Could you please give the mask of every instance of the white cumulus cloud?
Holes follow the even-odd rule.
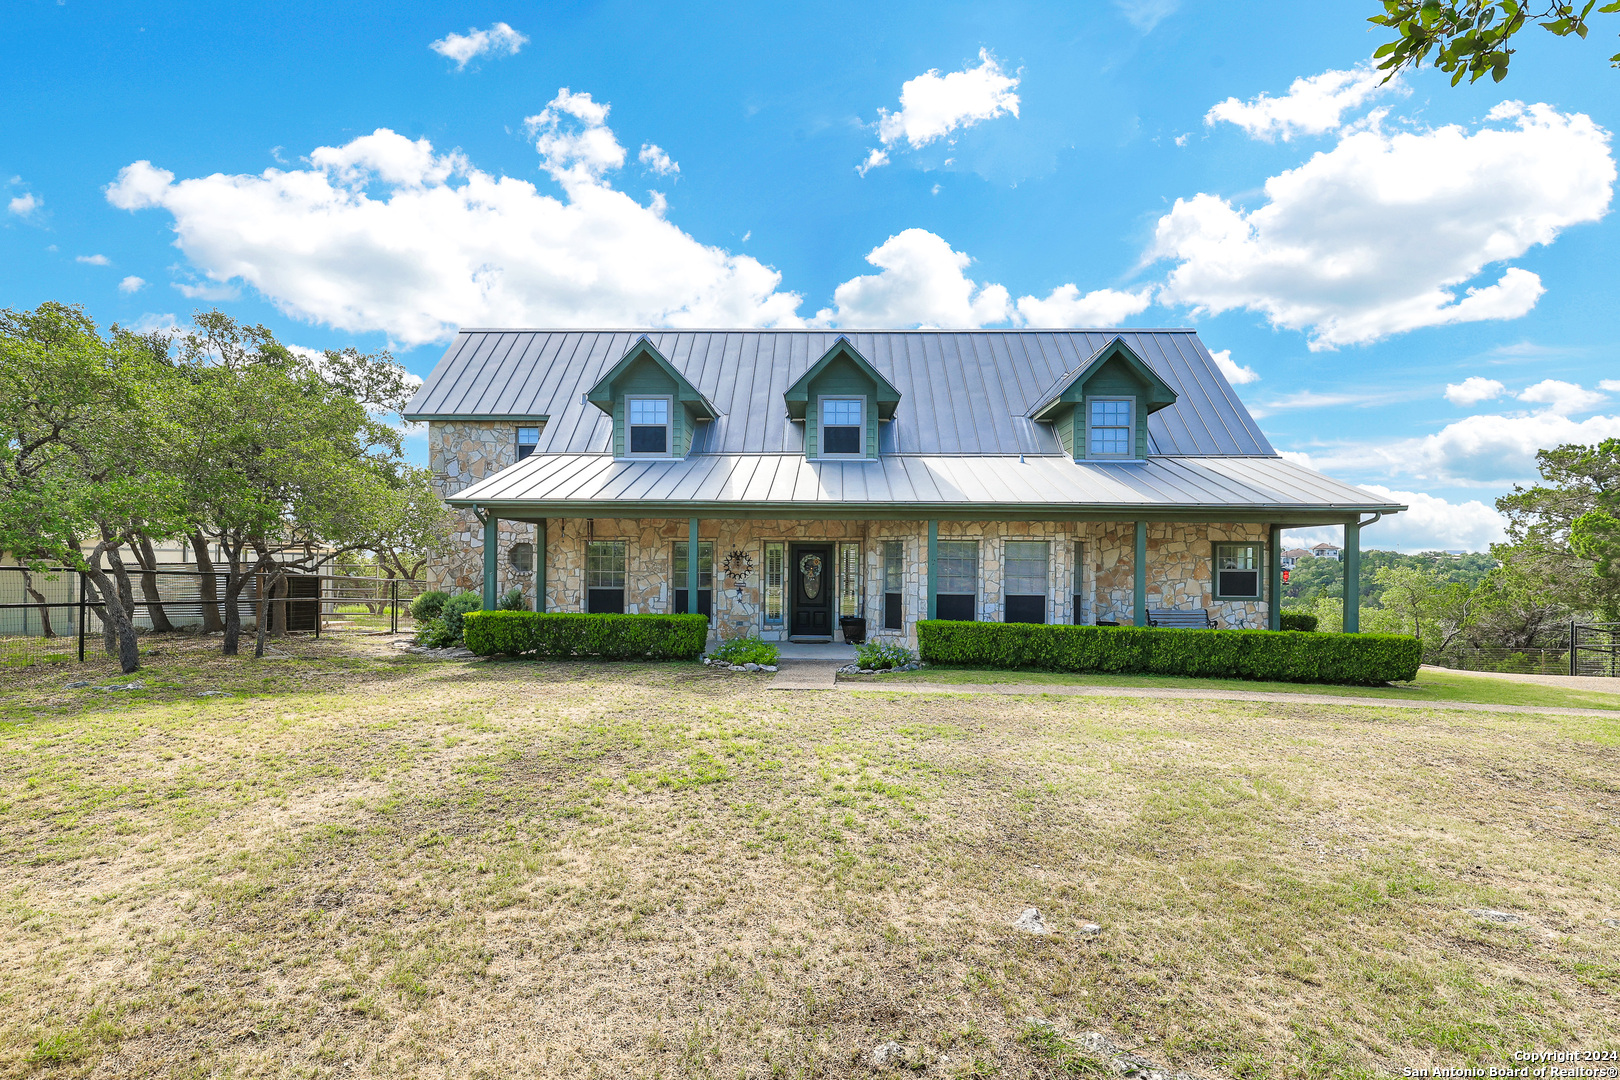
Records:
[[[138,291],[146,285],[145,280],[135,275],[130,275],[123,278],[118,284],[118,288],[121,293],[130,294]]]
[[[429,49],[455,62],[457,70],[463,70],[469,62],[482,55],[515,55],[530,39],[504,22],[496,22],[486,30],[470,29],[468,34],[449,33],[443,38],[430,43]]]
[[[75,261],[82,264],[98,266],[110,266],[110,260],[103,254],[97,254],[76,256]]]
[[[1408,475],[1437,485],[1499,487],[1506,484],[1532,482],[1536,476],[1535,452],[1565,444],[1594,444],[1608,438],[1620,437],[1620,415],[1595,415],[1579,421],[1549,411],[1522,415],[1479,414],[1448,424],[1436,433],[1418,438],[1352,445],[1314,455],[1314,467],[1331,472],[1363,472],[1374,467],[1384,475]]]
[[[1246,384],[1258,381],[1261,376],[1250,367],[1241,365],[1231,359],[1231,350],[1211,351],[1211,356],[1215,361],[1218,368],[1231,384],[1238,385]]]
[[[1263,93],[1245,102],[1233,96],[1211,108],[1205,115],[1205,123],[1210,126],[1223,121],[1241,127],[1250,137],[1270,141],[1280,138],[1286,142],[1299,134],[1318,135],[1338,129],[1346,112],[1359,107],[1381,91],[1397,87],[1397,83],[1382,84],[1383,74],[1365,62],[1349,70],[1331,70],[1317,75],[1295,79],[1285,96],[1275,97]]]
[[[1537,411],[1566,415],[1589,412],[1608,401],[1605,395],[1566,381],[1547,379],[1525,389],[1517,395],[1518,400],[1543,406]]]
[[[1071,283],[1056,287],[1047,297],[1023,296],[1016,302],[1018,320],[1031,327],[1111,327],[1119,325],[1128,317],[1140,313],[1151,303],[1152,287],[1133,292],[1104,288],[1082,294],[1076,285]]]
[[[1444,395],[1447,400],[1456,405],[1469,406],[1500,397],[1507,391],[1505,385],[1499,381],[1478,376],[1471,376],[1456,384],[1447,384]]]
[[[1598,388],[1603,391],[1620,393],[1620,380],[1612,379],[1605,379],[1598,382]]]
[[[1366,484],[1363,488],[1383,498],[1409,506],[1407,511],[1387,516],[1362,530],[1360,542],[1362,549],[1394,550],[1408,552],[1458,550],[1485,552],[1491,544],[1505,540],[1505,520],[1492,506],[1477,499],[1455,502],[1423,492],[1398,490],[1375,484]],[[1307,547],[1323,542],[1342,545],[1342,531],[1338,526],[1289,531],[1284,536],[1285,547]]]
[[[1111,326],[1148,307],[1152,287],[1133,293],[1104,288],[1083,294],[1071,283],[1055,288],[1047,297],[1023,296],[1015,302],[1002,284],[976,282],[966,274],[972,257],[956,250],[943,238],[922,228],[912,228],[890,237],[865,257],[880,272],[853,278],[836,287],[833,307],[820,310],[813,321],[818,325],[856,327],[887,327],[972,328],[1005,323],[1052,328]]]
[[[1180,0],[1114,0],[1114,4],[1134,27],[1145,33],[1152,31],[1158,23],[1172,14],[1179,8]]]
[[[901,109],[893,113],[881,108],[877,129],[882,148],[872,150],[860,170],[862,174],[888,161],[887,149],[902,141],[915,151],[960,129],[1008,114],[1018,118],[1020,101],[1016,92],[1020,76],[1006,74],[987,49],[980,49],[978,66],[942,75],[936,68],[903,83],[900,96]]]
[[[34,194],[26,192],[20,195],[13,197],[8,201],[7,208],[9,213],[20,218],[28,218],[35,214],[43,204],[43,200]]]
[[[655,144],[648,143],[642,145],[638,157],[639,162],[657,175],[679,174],[680,169],[679,163],[672,160],[668,154],[660,147]]]
[[[1263,313],[1274,326],[1307,331],[1312,350],[1368,342],[1420,327],[1521,316],[1533,307],[1544,290],[1537,274],[1510,265],[1495,283],[1458,290],[1490,265],[1515,258],[1535,245],[1551,243],[1566,227],[1600,219],[1609,208],[1616,172],[1607,132],[1583,114],[1563,114],[1547,105],[1506,102],[1491,111],[1486,124],[1472,131],[1456,125],[1387,135],[1371,127],[1344,135],[1335,147],[1266,182],[1264,204],[1250,211],[1208,193],[1178,200],[1157,225],[1150,257],[1176,261],[1157,300],[1214,313],[1240,308]]]
[[[145,160],[126,166],[107,190],[108,201],[124,210],[161,209],[173,217],[177,246],[216,287],[244,281],[288,314],[353,332],[380,331],[408,346],[446,338],[457,325],[545,325],[798,326],[799,295],[779,290],[780,274],[754,259],[703,244],[662,217],[660,205],[642,205],[609,184],[606,175],[624,162],[624,151],[605,124],[608,107],[564,90],[530,122],[543,167],[559,186],[562,198],[543,193],[531,182],[480,171],[458,152],[439,153],[428,143],[382,129],[340,147],[317,148],[308,168],[180,179]]]

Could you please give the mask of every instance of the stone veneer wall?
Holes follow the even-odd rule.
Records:
[[[445,499],[516,462],[516,422],[500,424],[487,422],[431,421],[429,425],[430,466],[439,495]],[[483,589],[483,527],[470,510],[457,510],[454,517],[448,555],[429,564],[426,571],[429,587],[454,591]],[[535,543],[535,527],[525,523],[499,521],[498,592],[503,593],[515,586],[522,588],[532,607],[534,596],[534,572],[519,572],[511,566],[510,551],[519,542]]]
[[[756,633],[768,639],[785,639],[787,629],[762,627],[761,591],[765,542],[860,541],[864,573],[863,607],[869,635],[915,644],[914,623],[926,610],[926,521],[726,520],[701,521],[700,540],[716,542],[715,630],[722,639]],[[1081,570],[1082,622],[1109,619],[1128,624],[1132,617],[1133,528],[1127,523],[1010,522],[940,522],[940,539],[980,541],[978,617],[986,622],[1003,620],[1003,546],[1008,539],[1047,540],[1051,545],[1049,619],[1056,624],[1073,622],[1074,541],[1082,541],[1086,565]],[[626,612],[663,613],[673,610],[673,590],[685,584],[672,581],[673,544],[688,539],[687,519],[554,519],[547,533],[547,611],[583,611],[585,545],[589,539],[626,541],[627,569]],[[1226,627],[1264,627],[1267,610],[1265,602],[1213,602],[1210,572],[1213,543],[1224,541],[1266,542],[1265,525],[1150,524],[1148,540],[1148,607],[1212,609]],[[882,541],[898,539],[905,543],[904,632],[882,630]],[[725,577],[725,564],[731,551],[745,552],[753,568],[740,578]]]

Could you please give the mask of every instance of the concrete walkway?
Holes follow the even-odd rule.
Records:
[[[879,678],[837,682],[836,689],[859,692],[922,694],[937,693],[1016,696],[1065,696],[1150,699],[1268,702],[1418,710],[1438,710],[1517,714],[1601,717],[1620,722],[1620,710],[1609,710],[1454,702],[1429,702],[1387,698],[1336,696],[1327,694],[1094,686],[1026,683],[981,683],[959,684],[912,681],[890,681]]]
[[[1494,679],[1555,687],[1620,695],[1620,678],[1593,676],[1576,676],[1470,671],[1427,665],[1421,665],[1420,672],[1441,673]]]
[[[778,671],[763,687],[767,690],[831,690],[837,687],[837,668],[842,665],[839,661],[794,659],[782,658],[778,660]]]

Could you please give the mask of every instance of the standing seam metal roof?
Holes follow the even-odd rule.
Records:
[[[1118,335],[1177,392],[1177,402],[1148,416],[1150,454],[1177,456],[1275,456],[1274,451],[1193,330],[980,330],[976,331],[568,330],[462,329],[404,413],[411,420],[483,417],[548,417],[535,454],[607,453],[611,442],[611,420],[582,396],[643,335],[723,413],[718,419],[700,426],[694,454],[803,454],[803,424],[789,422],[781,395],[842,335],[903,393],[894,419],[880,425],[880,452],[886,455],[1055,455],[1063,452],[1051,427],[1026,418],[1042,392]]]

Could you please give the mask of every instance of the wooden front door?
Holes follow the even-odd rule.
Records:
[[[792,603],[790,636],[832,637],[833,592],[834,576],[833,549],[831,545],[793,545],[791,549]]]

